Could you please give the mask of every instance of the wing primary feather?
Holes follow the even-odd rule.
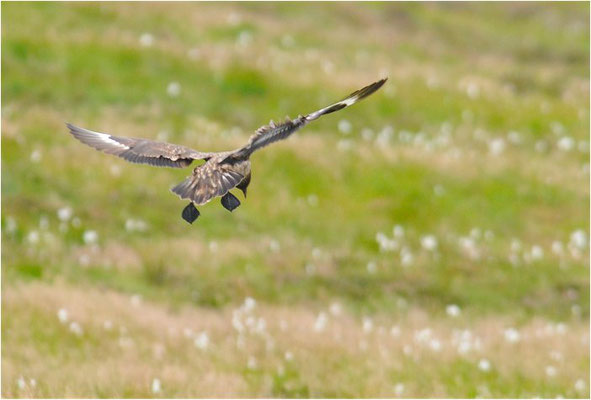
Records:
[[[184,146],[136,138],[120,137],[93,131],[78,127],[70,123],[66,123],[70,133],[81,142],[105,153],[115,155],[124,159],[130,162],[147,164],[152,166],[181,168],[189,165],[196,159],[208,159],[215,153],[201,153]]]
[[[319,110],[304,116],[300,116],[292,120],[288,118],[284,122],[277,125],[272,119],[269,124],[261,127],[251,137],[247,145],[229,154],[222,162],[229,162],[248,158],[253,152],[279,140],[285,139],[299,129],[303,127],[310,122],[319,118],[323,115],[329,114],[340,110],[352,105],[375,92],[384,85],[388,78],[384,78],[354,92],[338,102]]]

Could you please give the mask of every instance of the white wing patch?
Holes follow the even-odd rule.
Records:
[[[99,139],[103,142],[109,145],[118,147],[126,150],[131,148],[123,144],[112,139],[110,135],[102,133],[97,132],[93,132],[97,137]]]

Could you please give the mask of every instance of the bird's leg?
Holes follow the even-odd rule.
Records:
[[[225,208],[231,212],[240,205],[240,202],[232,193],[228,192],[221,198],[221,202],[224,208]]]
[[[191,202],[183,209],[182,214],[182,218],[186,221],[191,224],[198,218],[200,214],[196,207],[194,206],[193,202]]]
[[[245,199],[247,195],[247,189],[251,179],[251,173],[248,173],[248,174],[236,187],[242,191],[244,195]]]

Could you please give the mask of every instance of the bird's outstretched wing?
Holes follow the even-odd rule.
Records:
[[[138,138],[119,137],[103,133],[92,131],[66,123],[67,127],[72,135],[81,142],[106,153],[118,156],[130,162],[146,164],[156,166],[180,168],[185,167],[191,164],[193,160],[200,159],[208,160],[214,153],[202,153],[186,147],[178,145]]]
[[[248,144],[229,155],[229,158],[235,158],[237,159],[246,158],[255,151],[272,143],[286,138],[296,131],[312,121],[317,119],[322,116],[342,109],[354,104],[360,100],[370,95],[376,91],[386,82],[387,78],[384,78],[352,93],[340,101],[312,113],[302,116],[301,115],[292,120],[288,119],[282,123],[276,124],[272,121],[267,125],[260,127],[250,138]]]

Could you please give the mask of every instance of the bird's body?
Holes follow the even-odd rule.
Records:
[[[229,191],[236,187],[246,195],[251,176],[250,156],[257,150],[279,140],[285,139],[297,130],[323,115],[337,111],[351,105],[375,92],[385,83],[386,79],[382,79],[351,94],[341,101],[317,111],[294,119],[288,119],[279,125],[273,122],[258,129],[251,137],[246,145],[233,151],[210,153],[199,152],[184,146],[136,138],[119,137],[103,133],[90,131],[67,123],[71,134],[82,142],[100,151],[118,156],[130,162],[147,164],[157,166],[180,168],[189,166],[194,160],[206,160],[194,169],[192,174],[183,181],[171,189],[178,197],[192,201],[182,212],[183,218],[191,223],[200,215],[194,205],[202,205],[217,197],[222,197],[222,205],[231,211],[241,203]]]

